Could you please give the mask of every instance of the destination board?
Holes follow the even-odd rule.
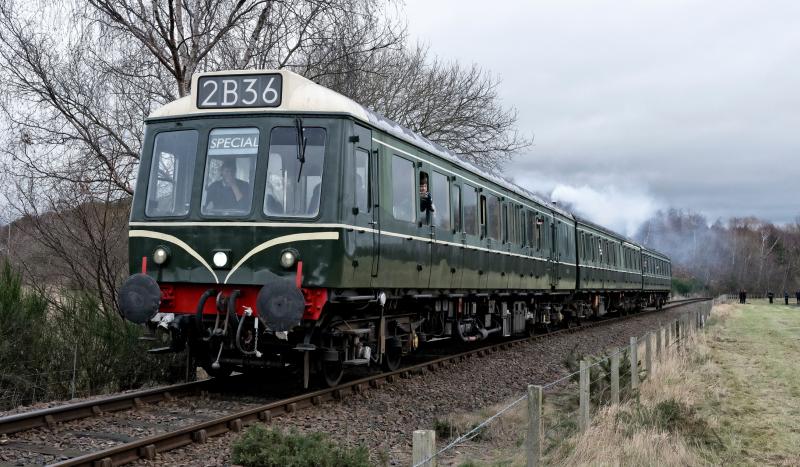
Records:
[[[278,74],[254,74],[252,75],[227,75],[202,76],[198,79],[197,102],[197,108],[238,108],[261,107],[277,107],[281,105],[282,89],[282,76]]]

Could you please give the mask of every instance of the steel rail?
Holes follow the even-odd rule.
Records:
[[[141,390],[57,406],[40,409],[7,416],[0,418],[0,435],[14,433],[42,427],[51,427],[60,422],[64,422],[101,415],[102,413],[133,409],[144,404],[150,404],[173,399],[179,396],[195,393],[212,384],[213,379],[209,379]]]
[[[359,394],[369,387],[379,388],[400,378],[407,378],[414,374],[429,371],[434,372],[446,364],[464,360],[473,356],[483,356],[488,353],[510,348],[519,344],[567,333],[572,333],[655,312],[687,305],[693,303],[710,300],[708,297],[671,302],[665,305],[662,310],[653,309],[631,315],[606,319],[545,334],[498,343],[488,346],[434,359],[429,361],[392,371],[347,382],[335,387],[306,393],[188,426],[169,432],[151,436],[53,464],[54,467],[81,466],[108,467],[126,464],[141,459],[154,460],[157,453],[165,452],[194,443],[206,443],[209,437],[218,436],[229,431],[238,432],[247,424],[257,421],[268,422],[277,417],[330,400],[341,400],[348,395]]]

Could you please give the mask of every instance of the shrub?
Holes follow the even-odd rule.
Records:
[[[369,466],[368,451],[364,448],[349,449],[337,446],[330,441],[322,433],[301,434],[294,431],[285,433],[277,429],[268,429],[258,425],[248,429],[242,437],[233,444],[233,462],[248,467],[354,467]]]
[[[148,354],[145,345],[139,340],[143,328],[124,321],[116,312],[103,310],[94,294],[64,290],[46,293],[53,295],[50,300],[41,289],[24,286],[21,276],[6,262],[0,268],[0,363],[4,371],[0,374],[0,410],[39,401],[69,398],[72,394],[83,395],[134,388],[147,384],[178,381],[185,371],[185,354],[158,356]]]
[[[434,422],[434,429],[438,438],[445,439],[455,436],[458,432],[458,428],[454,424],[453,422],[448,419],[435,419]]]
[[[699,417],[694,409],[679,401],[672,398],[658,402],[655,406],[650,406],[638,404],[629,411],[620,411],[617,415],[617,421],[624,429],[629,437],[642,428],[649,428],[664,432],[677,433],[701,446],[721,446],[721,441],[715,430],[703,419]]]

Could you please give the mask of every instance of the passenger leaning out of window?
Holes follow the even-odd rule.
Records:
[[[421,172],[420,175],[419,191],[420,197],[420,212],[434,212],[435,208],[433,204],[432,197],[428,187],[428,176],[425,172]]]
[[[209,208],[216,210],[241,210],[246,209],[251,195],[249,182],[239,179],[235,177],[236,167],[235,161],[231,160],[227,160],[222,164],[221,171],[221,178],[209,185],[207,201]]]

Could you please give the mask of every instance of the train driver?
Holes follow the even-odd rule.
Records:
[[[234,160],[229,159],[224,161],[221,168],[221,178],[209,185],[208,187],[206,208],[216,210],[237,210],[244,211],[248,210],[250,203],[250,199],[252,195],[249,183],[236,177],[236,164]]]

